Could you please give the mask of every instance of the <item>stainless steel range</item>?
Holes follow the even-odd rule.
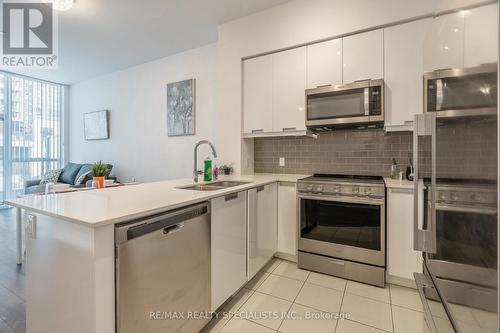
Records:
[[[298,247],[298,267],[306,269],[379,286],[385,286],[385,235],[386,231],[385,208],[385,184],[382,177],[374,176],[358,176],[323,174],[316,174],[298,181],[298,218],[299,224]]]

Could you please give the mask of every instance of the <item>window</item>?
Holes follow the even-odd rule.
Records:
[[[11,198],[24,192],[25,181],[30,179],[39,178],[48,170],[61,167],[63,156],[62,142],[63,108],[63,85],[38,80],[7,73],[0,73],[0,135],[0,158],[0,187],[2,199]]]

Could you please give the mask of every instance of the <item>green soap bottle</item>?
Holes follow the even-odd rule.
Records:
[[[209,182],[207,181],[212,181],[212,161],[211,159],[207,157],[204,161],[204,181]]]

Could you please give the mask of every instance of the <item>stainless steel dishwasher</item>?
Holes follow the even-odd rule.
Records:
[[[209,204],[206,202],[126,223],[118,224],[115,228],[116,274],[116,329],[118,333],[199,332],[209,319],[196,319],[195,317],[209,312],[211,300],[210,231],[210,219]]]

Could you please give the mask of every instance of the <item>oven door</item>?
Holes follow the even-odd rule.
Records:
[[[385,266],[385,204],[383,198],[376,202],[355,198],[337,198],[309,195],[298,195],[299,233],[298,247],[301,251],[379,266]]]

